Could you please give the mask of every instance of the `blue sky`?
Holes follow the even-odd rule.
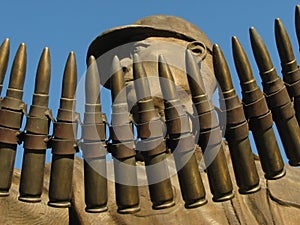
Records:
[[[50,98],[50,106],[55,116],[59,105],[59,100],[61,92],[62,75],[67,57],[70,51],[74,51],[76,55],[79,79],[83,74],[86,68],[85,59],[88,46],[95,37],[102,32],[112,27],[129,24],[145,16],[157,14],[166,14],[179,16],[193,23],[205,32],[213,43],[218,43],[222,49],[229,64],[236,89],[240,94],[240,89],[232,58],[231,45],[231,36],[236,35],[247,52],[253,71],[259,83],[258,71],[250,48],[249,27],[254,26],[262,37],[269,50],[276,68],[280,73],[280,64],[275,42],[274,29],[274,20],[278,17],[282,20],[290,36],[297,59],[300,60],[295,31],[294,18],[295,6],[300,2],[295,0],[280,0],[264,1],[260,0],[244,1],[190,1],[169,0],[159,1],[105,1],[80,1],[76,0],[70,1],[17,1],[11,0],[1,4],[0,22],[0,39],[1,43],[5,38],[10,38],[11,44],[11,51],[8,71],[5,79],[5,88],[8,84],[10,70],[15,53],[20,43],[24,42],[27,47],[27,58],[28,64],[25,85],[24,101],[30,105],[34,88],[34,81],[39,58],[44,47],[50,47],[52,70]],[[22,153],[19,147],[17,161],[17,165],[19,168]],[[103,101],[104,111],[109,110],[110,106]],[[4,97],[5,91],[4,87],[2,94]]]

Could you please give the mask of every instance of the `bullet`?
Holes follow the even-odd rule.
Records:
[[[0,47],[0,93],[1,95],[3,84],[3,83],[7,69],[9,57],[10,49],[10,42],[8,38],[6,38],[3,42]]]
[[[216,112],[205,91],[204,85],[201,76],[199,67],[196,63],[191,51],[187,50],[186,53],[186,70],[190,89],[194,106],[194,117],[198,120],[199,128],[199,135],[198,144],[201,148],[203,155],[211,192],[213,196],[213,201],[218,202],[229,200],[234,197],[232,184],[223,147],[222,146],[222,136]]]
[[[242,94],[243,98],[242,100],[246,117],[249,123],[249,128],[252,132],[259,156],[261,165],[267,179],[278,179],[285,175],[284,163],[280,151],[273,128],[273,120],[271,112],[268,107],[265,97],[263,93],[257,84],[252,72],[251,67],[245,52],[237,38],[238,37],[232,37],[232,46],[235,65],[242,89]]]
[[[102,107],[100,101],[100,80],[97,66],[95,58],[91,56],[88,62],[88,66],[85,83],[85,92],[86,98],[84,118],[84,123],[82,126],[82,136],[83,142],[81,146],[83,151],[84,159],[84,175],[86,212],[95,213],[103,212],[107,210],[107,203],[108,199],[107,195],[107,182],[106,175],[107,171],[106,162],[107,147],[105,142],[106,134],[106,125],[105,114],[102,113]]]
[[[113,60],[111,72],[112,76],[110,82],[112,101],[112,113],[110,131],[110,136],[112,140],[110,147],[114,160],[115,182],[116,201],[119,213],[134,213],[140,210],[139,201],[138,181],[137,179],[136,162],[135,158],[136,154],[134,142],[133,127],[129,120],[129,114],[126,96],[126,90],[123,72],[118,58],[116,55]]]
[[[146,172],[149,185],[149,191],[153,209],[162,209],[171,207],[175,205],[173,198],[173,192],[166,160],[166,144],[163,135],[163,130],[164,128],[163,123],[155,109],[152,97],[151,98],[149,85],[145,71],[138,55],[134,54],[133,74],[135,81],[135,88],[137,99],[138,110],[137,133],[138,133],[137,150],[140,150],[143,155],[145,160]]]
[[[77,135],[78,115],[75,111],[75,96],[77,81],[77,74],[75,53],[71,52],[68,57],[64,72],[62,89],[62,93],[60,101],[60,107],[57,116],[57,122],[54,123],[52,146],[52,160],[50,176],[49,194],[49,200],[48,204],[49,206],[62,208],[71,206],[72,190],[73,169],[74,165],[74,156],[77,151],[76,139]]]
[[[248,125],[241,102],[237,95],[233,86],[229,69],[224,56],[219,46],[214,43],[213,50],[213,55],[214,71],[222,93],[220,93],[220,101],[221,109],[226,115],[226,126],[225,137],[228,143],[230,151],[232,162],[237,184],[239,188],[239,192],[242,194],[254,193],[260,189],[259,178],[254,160],[254,157],[252,152],[248,135],[249,133]]]
[[[298,40],[299,46],[300,48],[300,5],[297,5],[295,11],[295,23],[296,33]]]
[[[170,148],[175,160],[178,178],[181,190],[182,197],[185,202],[185,208],[193,208],[201,206],[207,203],[205,190],[199,170],[198,165],[194,151],[195,149],[195,139],[191,132],[189,121],[189,116],[184,112],[182,104],[177,94],[173,77],[169,67],[162,55],[159,55],[159,70],[160,84],[164,100],[165,112],[165,117],[169,139]]]
[[[297,120],[295,116],[295,111],[293,107],[287,90],[282,79],[278,75],[274,67],[267,49],[262,39],[253,27],[250,30],[250,36],[252,49],[262,80],[262,84],[264,93],[265,93],[268,106],[271,111],[281,139],[286,155],[289,160],[289,165],[296,166],[300,165],[300,129]]]
[[[290,40],[287,32],[283,24],[280,19],[275,19],[275,31],[276,43],[281,62],[283,81],[285,82],[287,90],[291,99],[293,102],[297,120],[300,124],[300,70],[297,64],[296,58],[295,58]]]
[[[24,141],[24,151],[21,175],[19,193],[20,193],[19,200],[26,202],[37,202],[41,201],[41,196],[43,187],[44,175],[45,160],[47,145],[49,128],[51,119],[53,120],[50,108],[48,108],[50,79],[51,72],[50,53],[48,48],[45,48],[40,58],[35,81],[35,90],[33,96],[33,100],[30,109],[25,128]]]
[[[0,166],[0,196],[8,196],[11,184],[17,146],[20,142],[19,138],[20,130],[22,123],[23,116],[26,111],[26,104],[22,101],[23,93],[23,89],[26,71],[26,47],[23,42],[19,47],[14,59],[11,71],[9,85],[7,90],[6,95],[1,102],[0,117],[0,159],[1,157]]]

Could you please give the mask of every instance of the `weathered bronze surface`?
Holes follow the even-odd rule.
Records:
[[[254,161],[254,157],[252,152],[248,135],[249,131],[248,127],[248,123],[245,117],[242,105],[239,98],[236,93],[232,83],[231,77],[228,66],[226,62],[223,54],[219,46],[215,44],[213,47],[213,54],[215,74],[220,86],[221,92],[219,92],[220,96],[221,111],[226,112],[226,126],[225,137],[228,142],[232,162],[239,191],[242,194],[247,194],[256,192],[260,189],[259,178]]]
[[[268,107],[265,97],[255,80],[247,57],[245,52],[237,38],[238,37],[232,37],[232,43],[234,60],[237,73],[239,77],[242,89],[243,103],[245,115],[249,123],[249,128],[252,132],[259,156],[262,168],[265,173],[266,179],[278,179],[285,175],[284,165],[283,161],[273,128],[273,120],[271,112]]]
[[[82,127],[82,136],[83,142],[81,146],[84,158],[84,173],[85,195],[86,211],[95,213],[98,212],[102,212],[107,210],[107,185],[106,174],[107,176],[106,160],[107,148],[105,140],[106,136],[106,121],[105,116],[102,112],[102,107],[100,101],[100,83],[98,70],[95,58],[91,55],[89,61],[85,84],[86,98],[84,120]]]
[[[57,116],[57,120],[54,124],[52,144],[52,159],[49,192],[49,200],[48,205],[55,207],[71,207],[73,171],[74,161],[74,156],[77,150],[76,138],[77,134],[77,126],[78,116],[75,111],[75,96],[77,81],[77,72],[75,55],[72,51],[68,57],[64,72],[62,87],[62,92],[60,102],[60,107]]]
[[[300,123],[300,69],[297,63],[288,34],[281,20],[277,18],[275,21],[275,34],[277,47],[281,62],[283,81],[284,81],[290,97],[293,102],[294,107],[298,123]]]
[[[9,57],[10,49],[10,42],[8,38],[4,40],[0,47],[0,93],[1,95],[3,84],[3,83],[7,69]]]
[[[22,169],[20,183],[20,193],[19,200],[27,202],[37,202],[41,201],[41,197],[43,184],[45,161],[48,138],[49,127],[52,117],[50,109],[48,107],[49,98],[48,94],[49,92],[51,68],[50,59],[50,53],[48,48],[45,48],[40,59],[37,71],[35,85],[35,90],[33,96],[32,105],[31,105],[25,128],[24,141],[24,151]]]
[[[274,67],[267,49],[262,39],[256,30],[252,27],[250,29],[250,33],[251,45],[260,74],[262,81],[263,88],[269,108],[272,112],[273,117],[281,138],[287,158],[289,159],[289,165],[296,166],[300,165],[300,129],[297,120],[295,116],[295,112],[286,88],[282,79],[278,76],[275,68]]]
[[[110,146],[110,150],[114,159],[115,184],[116,200],[119,213],[135,213],[140,210],[139,201],[138,181],[137,177],[136,162],[135,156],[136,156],[133,131],[133,126],[130,120],[130,116],[126,96],[126,88],[122,70],[119,59],[115,56],[112,63],[112,76],[110,85],[112,88],[111,94],[112,98],[112,110],[110,131],[110,135],[112,142]]]
[[[149,189],[151,200],[153,204],[153,209],[162,209],[174,206],[173,193],[168,168],[166,162],[166,144],[163,135],[163,130],[164,128],[163,123],[155,110],[153,100],[151,96],[149,84],[142,63],[136,53],[134,56],[133,72],[134,78],[139,83],[135,87],[136,94],[138,101],[137,103],[138,107],[138,117],[137,126],[138,138],[141,139],[137,141],[137,150],[141,151],[141,152],[144,157],[147,177],[149,185]],[[155,181],[155,177],[161,177],[162,181]]]
[[[1,102],[0,117],[0,185],[0,195],[3,196],[9,195],[9,191],[11,184],[12,180],[12,176],[17,148],[17,145],[20,141],[18,135],[20,134],[20,130],[22,123],[23,115],[26,110],[26,104],[22,101],[23,93],[23,89],[26,71],[26,47],[23,42],[19,47],[13,62],[8,89],[4,98]]]
[[[194,117],[200,123],[198,128],[194,123],[195,128],[199,133],[198,145],[202,148],[204,160],[206,165],[206,169],[210,185],[210,189],[213,196],[213,201],[219,202],[232,199],[234,197],[232,184],[222,144],[222,136],[216,112],[205,91],[199,68],[195,61],[191,51],[187,50],[186,53],[186,70],[191,91],[192,98],[195,108]]]
[[[163,94],[165,110],[165,117],[169,139],[169,146],[174,157],[176,165],[178,178],[181,189],[182,196],[185,203],[185,208],[193,208],[201,206],[207,203],[205,190],[203,184],[199,170],[198,165],[194,151],[195,149],[195,140],[190,127],[189,118],[184,110],[181,102],[178,97],[173,77],[170,69],[162,55],[160,55],[158,61],[160,81],[161,90]]]

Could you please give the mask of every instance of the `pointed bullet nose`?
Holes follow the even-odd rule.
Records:
[[[234,89],[233,86],[229,69],[226,61],[222,51],[220,47],[216,44],[214,44],[213,47],[213,62],[215,75],[222,91],[223,93],[227,92],[231,92]]]
[[[23,90],[24,83],[25,79],[26,71],[26,66],[27,58],[26,47],[24,43],[21,43],[18,49],[15,57],[14,60],[11,71],[9,84],[9,88],[13,89],[22,90]]]
[[[0,93],[1,93],[3,81],[4,81],[5,76],[7,69],[9,57],[10,49],[10,42],[8,38],[6,38],[3,42],[1,46],[0,47],[0,87],[1,85]]]
[[[133,61],[133,75],[135,82],[135,87],[136,95],[138,100],[146,98],[149,98],[151,95],[149,84],[146,72],[143,66],[143,63],[138,55],[139,54],[134,54]]]
[[[295,15],[295,22],[296,32],[298,40],[299,45],[300,47],[300,5],[298,5],[296,6]]]
[[[88,60],[88,66],[85,83],[86,105],[87,104],[100,104],[100,78],[99,74],[96,60],[94,56],[90,56]]]
[[[75,98],[75,95],[77,83],[77,73],[76,58],[74,53],[72,50],[69,55],[67,60],[64,72],[63,82],[62,89],[62,98],[73,99]]]
[[[188,79],[188,81],[191,93],[193,97],[199,96],[205,94],[205,90],[202,78],[201,77],[200,68],[197,64],[193,55],[191,51],[187,49],[186,52],[185,62],[186,64],[186,71]]]
[[[290,40],[290,39],[286,30],[283,24],[279,18],[278,18],[276,19],[275,20],[275,31],[276,43],[280,58],[283,65],[295,60],[295,58]]]
[[[239,77],[241,85],[242,84],[247,83],[250,81],[254,81],[254,79],[250,64],[247,56],[237,37],[233,35],[232,40],[232,46],[234,61],[237,73]]]
[[[38,94],[43,94],[48,95],[49,91],[50,81],[51,71],[51,67],[50,52],[48,47],[45,47],[41,55],[38,66],[35,84],[35,93]]]
[[[126,103],[126,96],[125,83],[124,76],[120,62],[119,58],[116,56],[114,56],[112,63],[112,72],[111,70],[112,77],[110,81],[111,91],[112,100],[114,104]]]
[[[173,76],[169,66],[166,62],[163,56],[164,55],[159,55],[159,62],[158,60],[160,83],[161,89],[164,99],[168,101],[170,100],[174,100],[178,98],[175,85]]]
[[[259,69],[260,73],[263,73],[270,70],[274,67],[272,62],[268,51],[262,39],[254,27],[251,27],[249,31],[250,31],[250,37],[252,49],[257,65]]]

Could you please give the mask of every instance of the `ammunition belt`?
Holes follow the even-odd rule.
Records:
[[[60,121],[71,122],[75,121],[79,121],[79,114],[73,110],[69,110],[61,108],[59,110],[58,108],[57,120]]]
[[[63,139],[76,140],[76,136],[78,127],[78,124],[77,123],[59,122],[55,122],[54,124],[53,133],[55,138]]]
[[[219,126],[214,128],[213,128],[209,130],[204,131],[200,131],[199,139],[198,141],[198,145],[202,148],[203,152],[205,150],[201,147],[206,147],[208,143],[211,146],[213,146],[221,143],[222,139],[222,133]]]
[[[123,159],[132,157],[136,155],[135,146],[133,141],[126,141],[128,142],[114,143],[108,145],[109,151],[110,152],[112,153],[113,157],[115,157],[117,159]]]
[[[205,130],[210,129],[214,127],[218,126],[219,123],[217,118],[216,114],[217,113],[214,110],[203,113],[197,116],[199,121],[200,129],[201,130]]]
[[[52,152],[52,154],[65,155],[69,155],[74,154],[79,151],[77,145],[76,140],[59,139],[55,138],[51,140]]]
[[[84,140],[95,141],[104,141],[106,137],[106,124],[104,123],[100,123],[96,124],[86,124],[82,125],[82,137]]]
[[[279,76],[277,79],[270,81],[266,82],[262,82],[263,87],[265,91],[263,92],[268,95],[273,93],[276,92],[281,89],[285,86],[283,81]],[[276,69],[269,71],[272,73],[276,73],[276,77],[277,75],[277,74],[275,70]]]
[[[269,110],[266,114],[258,117],[251,117],[249,121],[249,129],[253,131],[265,131],[269,129],[273,126],[273,119],[271,111]]]
[[[189,117],[187,115],[183,115],[183,116],[178,117],[171,120],[167,120],[166,122],[167,128],[169,134],[182,134],[191,132],[191,130],[189,122]]]
[[[84,158],[88,159],[89,158],[94,158],[105,157],[107,153],[107,148],[106,143],[102,141],[97,141],[99,142],[86,142],[80,143],[80,147],[81,147]]]
[[[49,123],[50,123],[49,119],[45,118],[33,117],[29,116],[28,118],[27,116],[27,120],[25,128],[26,131],[32,133],[38,134],[47,135],[49,131]]]
[[[260,88],[258,87],[253,90],[249,91],[244,91],[242,92],[243,98],[243,103],[247,104],[251,104],[253,102],[257,101],[257,100],[262,98],[264,95]]]
[[[144,156],[153,156],[158,155],[162,153],[166,152],[166,142],[164,138],[162,137],[160,138],[141,140],[137,141],[136,146],[136,150],[141,152]]]
[[[205,101],[195,102],[194,103],[194,105],[198,114],[200,114],[214,110],[214,108],[212,104],[206,99]],[[194,97],[193,100],[194,101]]]
[[[280,107],[274,108],[272,109],[272,113],[274,120],[278,121],[279,120],[284,121],[288,120],[294,116],[295,116],[295,111],[293,107],[292,102],[288,102],[290,103],[284,105]]]
[[[118,125],[114,125],[109,128],[110,130],[110,139],[114,140],[115,141],[121,141],[119,142],[129,141],[134,139],[133,132],[133,128],[131,124],[127,123],[128,124]]]
[[[111,116],[111,121],[115,124],[124,124],[124,120],[126,124],[129,120],[129,113],[127,111],[123,113],[112,113]]]
[[[19,136],[21,132],[18,130],[8,128],[4,127],[0,127],[0,143],[11,144],[20,144],[20,141],[18,137]]]
[[[290,102],[290,98],[288,94],[287,90],[284,85],[281,89],[276,92],[269,95],[266,95],[266,99],[269,107],[271,109],[275,108],[280,107],[289,103]]]
[[[26,133],[24,136],[24,149],[37,150],[46,150],[48,146],[47,143],[49,139],[50,138],[46,135],[28,134]]]
[[[148,122],[154,118],[157,118],[158,114],[158,112],[156,110],[152,109],[148,110],[146,110],[140,111],[138,112],[139,122],[139,123],[143,124]]]
[[[269,110],[267,103],[267,102],[264,96],[260,96],[262,97],[257,100],[248,104],[244,103],[244,110],[245,114],[248,119],[251,118],[261,116],[267,113]]]
[[[296,59],[295,59],[291,61],[290,62],[285,64],[286,65],[282,65],[282,69],[283,77],[284,82],[289,83],[294,83],[298,81],[300,76],[300,69],[297,63]],[[296,68],[298,69],[293,69]]]
[[[288,91],[289,95],[293,97],[300,96],[300,80],[299,80],[295,82],[290,84],[289,83],[285,83],[286,87]],[[300,74],[299,75],[300,77]]]
[[[7,109],[1,108],[0,111],[0,126],[7,127],[13,129],[20,129],[21,125],[22,125],[23,113],[22,111],[14,111]]]
[[[151,122],[147,121],[146,123],[137,124],[136,127],[137,125],[138,134],[139,138],[143,139],[150,138],[157,138],[162,136],[163,134],[163,127],[164,129],[163,123],[160,119],[156,117],[156,118],[150,121]]]
[[[192,134],[188,134],[190,135],[181,136],[177,138],[170,138],[168,144],[172,152],[176,151],[178,153],[183,153],[193,151],[195,147],[195,140],[193,135]]]
[[[232,141],[237,142],[243,140],[247,138],[249,134],[249,130],[248,123],[246,120],[245,122],[235,126],[230,126],[226,128],[225,136],[228,141]]]
[[[232,108],[226,110],[226,123],[229,124],[239,124],[245,121],[246,120],[244,111],[243,106],[241,103],[238,107]]]
[[[3,98],[1,102],[1,108],[5,108],[10,110],[19,111],[23,110],[23,112],[26,112],[26,105],[22,100],[6,96],[6,97]]]
[[[84,123],[87,124],[99,124],[105,122],[106,124],[106,117],[104,113],[100,112],[85,112],[84,115]]]

